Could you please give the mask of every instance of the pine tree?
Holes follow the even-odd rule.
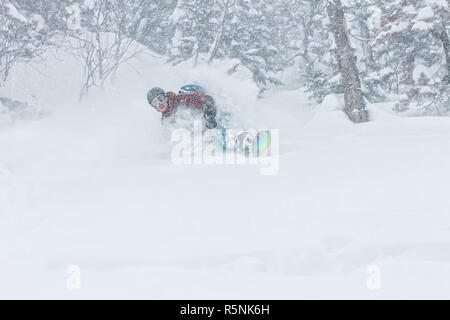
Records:
[[[68,25],[67,20],[70,14],[69,8],[78,3],[78,0],[61,0],[57,1],[39,0],[35,0],[31,1],[27,0],[14,0],[15,3],[23,10],[34,16],[42,21],[44,21],[49,30],[54,31],[62,31],[67,30]]]
[[[276,85],[281,83],[276,77],[276,73],[282,70],[283,66],[287,63],[287,53],[280,45],[283,39],[280,35],[277,19],[283,18],[277,15],[278,8],[276,4],[270,5],[263,1],[234,0],[233,5],[230,10],[230,20],[224,37],[225,55],[229,58],[235,59],[250,70],[253,74],[253,78],[262,90],[272,84]]]
[[[134,38],[141,43],[150,49],[160,54],[165,55],[169,54],[169,49],[170,51],[172,37],[174,33],[174,26],[170,23],[169,18],[173,12],[177,4],[177,0],[161,0],[155,1],[139,0],[139,8],[142,16],[139,20],[139,24],[135,30]]]
[[[286,34],[282,32],[285,23],[284,12],[287,2],[278,0],[273,5],[264,1],[232,0],[218,0],[214,1],[194,0],[180,0],[170,18],[170,22],[174,26],[175,30],[172,42],[169,61],[175,63],[192,59],[195,66],[201,58],[210,63],[213,59],[224,58],[236,60],[235,66],[240,64],[252,71],[254,80],[262,89],[273,84],[281,84],[276,75],[287,63],[287,49],[288,42]]]
[[[344,92],[340,81],[339,68],[333,46],[332,36],[330,32],[330,25],[326,10],[326,1],[309,0],[305,1],[301,1],[293,2],[292,10],[300,27],[294,28],[290,39],[296,39],[296,35],[300,36],[295,42],[293,47],[297,52],[293,57],[300,57],[298,72],[302,75],[299,80],[304,82],[305,90],[316,102],[321,103],[326,96],[330,94],[339,94]]]
[[[169,61],[175,64],[193,58],[194,65],[197,65],[200,55],[208,53],[215,39],[213,30],[216,30],[219,23],[218,17],[220,13],[214,1],[194,0],[179,0],[176,8],[170,17],[170,23],[175,26],[175,33],[172,39],[172,43]]]
[[[418,111],[437,114],[447,113],[450,109],[448,102],[450,98],[449,75],[449,48],[448,33],[446,29],[449,19],[449,8],[446,1],[438,0],[398,0],[386,7],[383,28],[372,45],[381,47],[388,43],[388,48],[385,52],[389,57],[390,63],[396,71],[398,93],[403,94],[403,99],[396,105],[395,110],[400,112],[408,110],[412,107]]]

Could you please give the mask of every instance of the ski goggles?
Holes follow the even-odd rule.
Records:
[[[166,95],[165,94],[161,94],[152,99],[150,103],[152,107],[157,108],[160,104],[164,103],[167,99]]]

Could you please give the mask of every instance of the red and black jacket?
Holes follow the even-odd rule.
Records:
[[[210,96],[202,92],[198,91],[193,92],[176,94],[173,92],[167,92],[166,94],[168,98],[168,110],[162,114],[162,119],[163,123],[165,120],[173,117],[179,108],[191,108],[200,110],[203,112],[203,116],[206,121],[206,127],[209,129],[215,128],[217,125],[215,118],[217,111],[214,99]]]

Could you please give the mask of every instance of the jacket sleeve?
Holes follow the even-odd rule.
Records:
[[[204,118],[206,122],[206,127],[209,129],[213,129],[217,127],[216,116],[217,112],[217,108],[214,100],[211,96],[205,95],[203,98],[203,108]]]

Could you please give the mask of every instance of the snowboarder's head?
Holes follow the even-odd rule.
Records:
[[[167,111],[168,107],[168,100],[165,91],[160,88],[157,87],[153,88],[148,92],[147,97],[149,104],[159,112],[163,112]]]

